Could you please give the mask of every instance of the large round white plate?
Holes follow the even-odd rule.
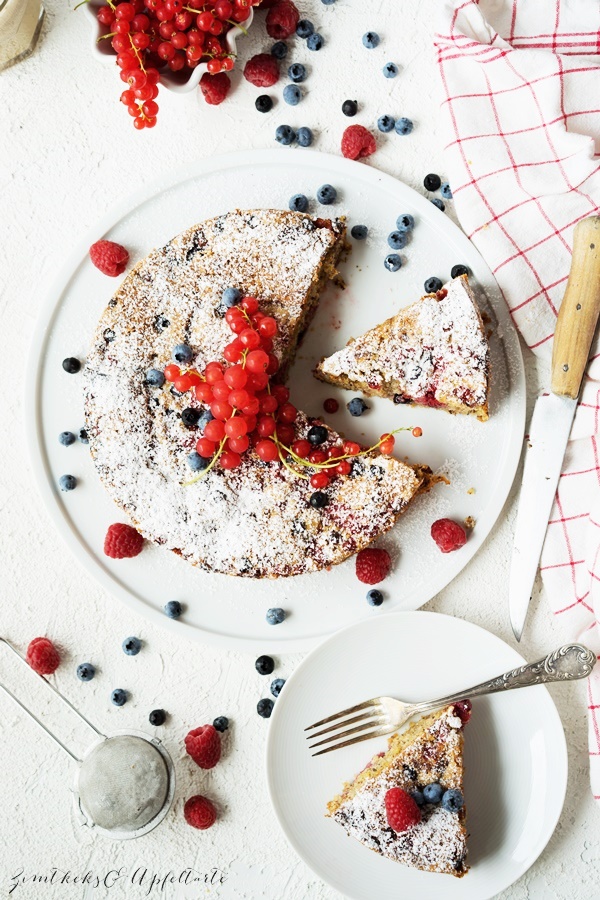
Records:
[[[487,900],[512,884],[531,866],[549,841],[562,810],[567,781],[567,750],[560,718],[547,689],[538,686],[474,699],[472,718],[465,730],[465,794],[470,872],[462,879],[410,869],[382,857],[350,838],[338,824],[324,816],[327,801],[339,793],[344,781],[352,780],[374,754],[388,745],[385,736],[315,758],[311,755],[303,728],[321,718],[369,698],[382,695],[412,701],[431,699],[480,683],[524,663],[523,657],[494,635],[465,621],[429,612],[410,612],[383,616],[352,626],[327,640],[306,657],[287,682],[275,706],[271,720],[266,755],[267,779],[273,808],[286,837],[303,860],[319,877],[353,900],[395,900],[399,897],[424,900]]]
[[[382,544],[390,549],[395,561],[393,573],[384,584],[388,609],[416,609],[452,580],[481,546],[502,509],[515,473],[522,442],[525,406],[524,377],[518,339],[490,271],[462,232],[429,201],[401,183],[369,166],[314,152],[281,149],[237,154],[203,162],[178,172],[124,202],[80,242],[49,294],[33,341],[28,413],[34,466],[43,495],[56,524],[81,562],[113,593],[141,611],[189,636],[255,651],[262,646],[282,650],[298,650],[370,613],[363,586],[355,578],[353,558],[330,571],[302,577],[257,582],[203,573],[164,550],[149,545],[137,559],[114,561],[103,556],[103,539],[108,524],[123,518],[102,487],[86,447],[78,443],[66,449],[57,442],[62,430],[78,430],[83,424],[82,379],[63,372],[60,361],[67,356],[85,357],[96,322],[119,282],[95,270],[86,251],[102,235],[126,245],[134,262],[193,223],[234,208],[287,207],[290,196],[299,191],[314,199],[318,187],[326,181],[338,187],[339,201],[333,206],[319,207],[313,199],[310,211],[318,215],[347,215],[350,226],[359,222],[369,225],[369,240],[357,244],[341,269],[349,287],[343,292],[332,287],[325,295],[291,373],[292,400],[308,413],[321,414],[323,399],[333,395],[340,400],[340,411],[328,420],[349,437],[375,443],[383,432],[402,425],[422,425],[423,438],[399,436],[397,453],[447,472],[452,481],[417,499]],[[445,280],[456,262],[471,268],[491,330],[493,385],[489,423],[436,410],[396,407],[388,400],[371,400],[371,410],[360,419],[352,418],[344,408],[351,395],[317,382],[310,372],[318,358],[344,345],[348,338],[378,323],[421,295],[425,279],[434,274]],[[471,515],[477,522],[466,546],[454,554],[442,555],[429,536],[430,523],[444,514],[460,520]],[[413,213],[417,224],[399,273],[386,272],[382,261],[389,250],[386,239],[400,213]],[[185,618],[168,623],[160,608],[175,597],[187,605]],[[284,624],[268,626],[264,614],[270,606],[281,606],[291,612]],[[80,480],[75,492],[60,494],[57,479],[68,472]]]

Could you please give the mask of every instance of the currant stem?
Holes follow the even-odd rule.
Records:
[[[207,468],[200,473],[200,474],[190,481],[184,482],[182,486],[190,486],[196,483],[208,474],[215,465],[223,451],[223,450],[227,437],[224,437],[221,441],[217,450]]]

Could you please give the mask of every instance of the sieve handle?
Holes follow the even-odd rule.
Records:
[[[0,643],[4,644],[29,671],[34,673],[41,681],[59,697],[63,704],[67,706],[87,725],[101,738],[105,737],[82,713],[73,706],[69,700],[65,697],[45,678],[34,671],[29,665],[24,657],[4,638],[0,637]],[[37,723],[40,728],[54,740],[56,744],[76,762],[81,764],[81,759],[77,756],[52,732],[22,702],[7,686],[0,682],[0,687],[31,719]]]

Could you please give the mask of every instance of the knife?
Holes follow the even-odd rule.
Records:
[[[511,623],[516,640],[520,642],[529,606],[551,510],[557,487],[585,370],[600,311],[600,215],[581,220],[575,227],[571,268],[554,335],[551,376],[551,392],[539,397],[535,405],[530,425],[516,525],[509,581],[509,607]]]

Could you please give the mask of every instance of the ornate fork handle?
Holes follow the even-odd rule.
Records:
[[[545,658],[510,671],[488,681],[437,700],[414,704],[411,714],[435,710],[463,699],[476,697],[493,693],[540,684],[562,681],[578,680],[589,676],[597,660],[596,654],[581,644],[567,644],[548,654]]]

